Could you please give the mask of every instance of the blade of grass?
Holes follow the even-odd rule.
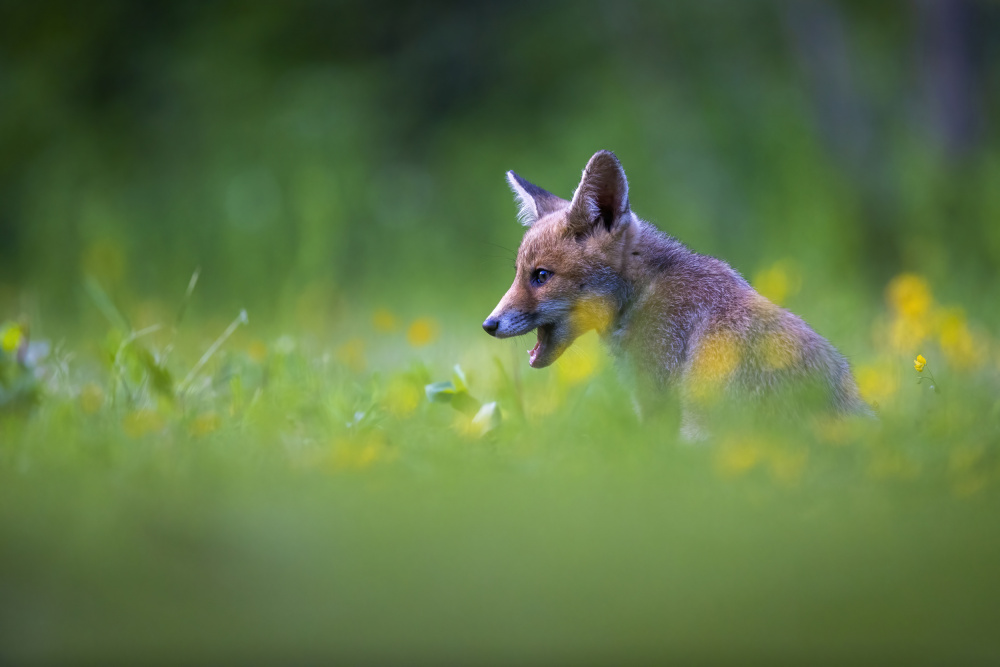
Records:
[[[177,312],[170,341],[163,350],[161,359],[165,362],[169,357],[173,350],[179,328],[189,304],[194,290],[198,282],[200,275],[201,268],[199,265],[192,274]]]
[[[127,320],[116,307],[109,296],[100,285],[98,281],[90,275],[85,278],[84,286],[86,291],[92,300],[111,325],[123,332],[128,331],[132,329]]]
[[[201,268],[197,267],[193,272],[179,308],[175,321],[175,327],[179,326],[185,314],[195,288],[199,279]]]
[[[157,331],[163,327],[159,324],[156,324],[137,331],[132,331],[120,344],[116,351],[112,360],[111,367],[112,377],[116,380],[112,385],[111,399],[113,403],[117,400],[117,387],[119,383],[128,391],[132,392],[122,367],[122,355],[135,341],[144,336]]]
[[[188,389],[190,384],[204,366],[241,324],[248,324],[248,316],[245,308],[227,328],[206,351],[187,375],[178,386],[178,394],[183,394]]]

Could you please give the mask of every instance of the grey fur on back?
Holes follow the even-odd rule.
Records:
[[[704,427],[698,420],[699,382],[712,383],[714,378],[698,377],[702,373],[725,375],[714,389],[727,397],[775,409],[774,395],[807,387],[822,394],[814,398],[839,415],[873,415],[870,407],[861,398],[846,358],[798,316],[775,305],[757,293],[741,275],[722,260],[695,252],[635,216],[627,245],[625,274],[638,274],[643,279],[623,281],[628,293],[622,295],[620,313],[603,337],[614,355],[661,388],[678,387],[685,414],[684,435],[698,440]],[[707,372],[697,362],[708,354]]]

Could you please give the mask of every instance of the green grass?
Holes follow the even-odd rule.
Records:
[[[967,21],[938,21],[934,2],[897,10],[872,2],[798,9],[791,3],[625,3],[403,4],[304,2],[292,3],[0,2],[0,664],[193,662],[496,663],[999,663],[1000,510],[1000,150],[989,120],[996,117],[1000,59],[989,57],[996,12],[972,2],[944,13]],[[807,422],[794,429],[740,429],[724,414],[704,447],[679,443],[676,407],[635,420],[629,388],[590,336],[550,370],[528,369],[524,342],[491,340],[478,326],[509,284],[513,255],[522,234],[503,175],[509,168],[558,195],[569,197],[589,156],[605,147],[623,159],[635,212],[699,251],[723,258],[768,296],[797,312],[850,358],[863,394],[880,406],[878,423]],[[947,110],[931,92],[953,89],[960,82]],[[499,411],[475,423],[474,411],[493,402]],[[188,270],[206,269],[184,292]],[[927,358],[923,381],[912,361]]]
[[[242,326],[191,374],[223,327],[192,323],[131,337],[116,329],[104,340],[92,339],[72,358],[59,347],[43,362],[35,406],[9,408],[0,422],[0,652],[7,661],[265,661],[336,658],[357,662],[613,663],[659,661],[716,663],[987,662],[999,658],[1000,569],[997,371],[986,357],[960,370],[956,351],[927,340],[922,348],[941,384],[934,393],[903,356],[887,354],[860,360],[881,393],[879,423],[810,422],[794,432],[735,432],[722,425],[704,447],[679,443],[676,412],[668,409],[639,424],[631,413],[629,393],[590,336],[554,369],[529,371],[520,346],[465,335],[453,322],[426,322],[408,331],[393,314],[382,313],[355,338],[322,339],[306,333],[259,339],[253,326]],[[424,385],[450,379],[454,361],[462,362],[470,402],[497,401],[504,420],[483,436],[467,414],[426,399]],[[6,354],[7,375],[28,373]]]

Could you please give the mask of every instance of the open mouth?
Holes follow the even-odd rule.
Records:
[[[552,337],[554,325],[548,324],[537,327],[537,341],[535,347],[528,351],[530,366],[534,368],[541,368],[550,364],[554,359],[552,353],[553,342]]]

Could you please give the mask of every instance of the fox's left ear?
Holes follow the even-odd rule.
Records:
[[[615,228],[627,224],[632,219],[628,195],[628,185],[624,170],[616,156],[610,151],[603,150],[593,154],[583,172],[582,179],[572,199],[568,223],[575,234],[588,234],[601,226],[609,232]]]
[[[529,227],[542,217],[564,207],[569,203],[565,200],[527,181],[512,171],[507,171],[507,180],[517,200],[519,207],[518,218],[522,225]]]

